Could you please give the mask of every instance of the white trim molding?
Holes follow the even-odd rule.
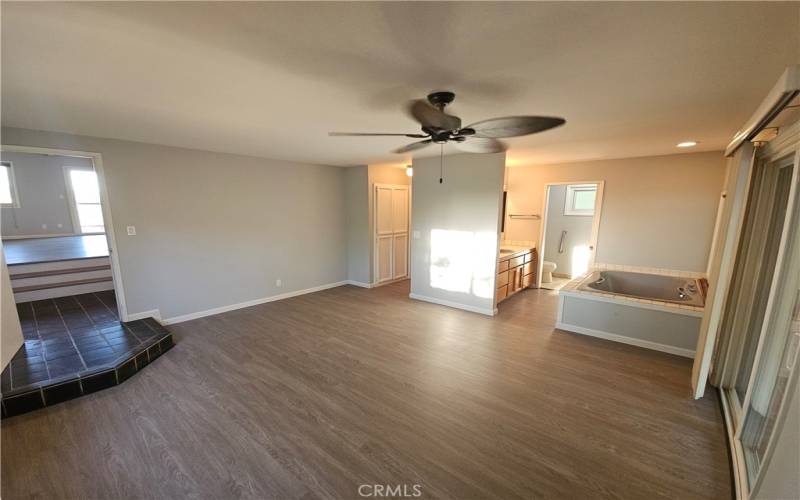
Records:
[[[149,318],[151,317],[155,319],[161,323],[161,314],[159,309],[152,309],[154,310],[145,311],[137,313],[128,313],[126,321],[132,321]]]
[[[685,349],[654,342],[615,334],[603,331],[557,322],[555,328],[569,332],[576,333],[635,346],[654,350],[689,358],[694,358],[695,352],[694,350]]]
[[[309,288],[242,302],[187,314],[172,317],[161,320],[161,324],[168,325],[178,323],[244,308],[307,294],[316,292],[349,284],[347,280],[325,284]]]
[[[476,307],[445,300],[412,293],[410,293],[409,298],[422,301],[468,311],[485,315],[492,316],[496,315],[498,311],[497,308],[491,309]]]
[[[358,281],[354,280],[347,280],[346,279],[345,284],[351,285],[363,288],[373,288],[375,285],[368,283]]]

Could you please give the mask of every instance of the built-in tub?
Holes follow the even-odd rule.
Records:
[[[703,291],[698,279],[621,271],[597,271],[564,287],[559,293],[558,329],[602,338],[688,357],[694,357],[704,303]]]
[[[629,297],[680,304],[704,307],[704,299],[700,284],[697,279],[632,272],[616,271],[596,271],[591,274],[580,283],[579,290],[588,291],[602,292]]]

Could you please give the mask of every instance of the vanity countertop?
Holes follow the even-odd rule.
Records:
[[[498,258],[499,261],[503,261],[532,251],[536,247],[527,246],[505,245],[501,245]]]

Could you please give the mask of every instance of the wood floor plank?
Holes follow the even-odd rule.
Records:
[[[96,394],[2,422],[2,498],[358,498],[359,484],[421,485],[423,498],[731,498],[729,467],[722,420],[715,393],[697,402],[689,398],[690,360],[666,354],[554,330],[557,294],[546,290],[528,290],[505,301],[494,318],[408,299],[408,283],[401,282],[372,290],[347,286],[173,325],[177,346],[124,384]]]

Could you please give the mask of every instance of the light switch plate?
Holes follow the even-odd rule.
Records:
[[[133,236],[131,235],[136,235],[136,230],[135,226],[127,226],[127,234]]]
[[[420,239],[421,236],[420,231],[413,231],[413,239]]]

